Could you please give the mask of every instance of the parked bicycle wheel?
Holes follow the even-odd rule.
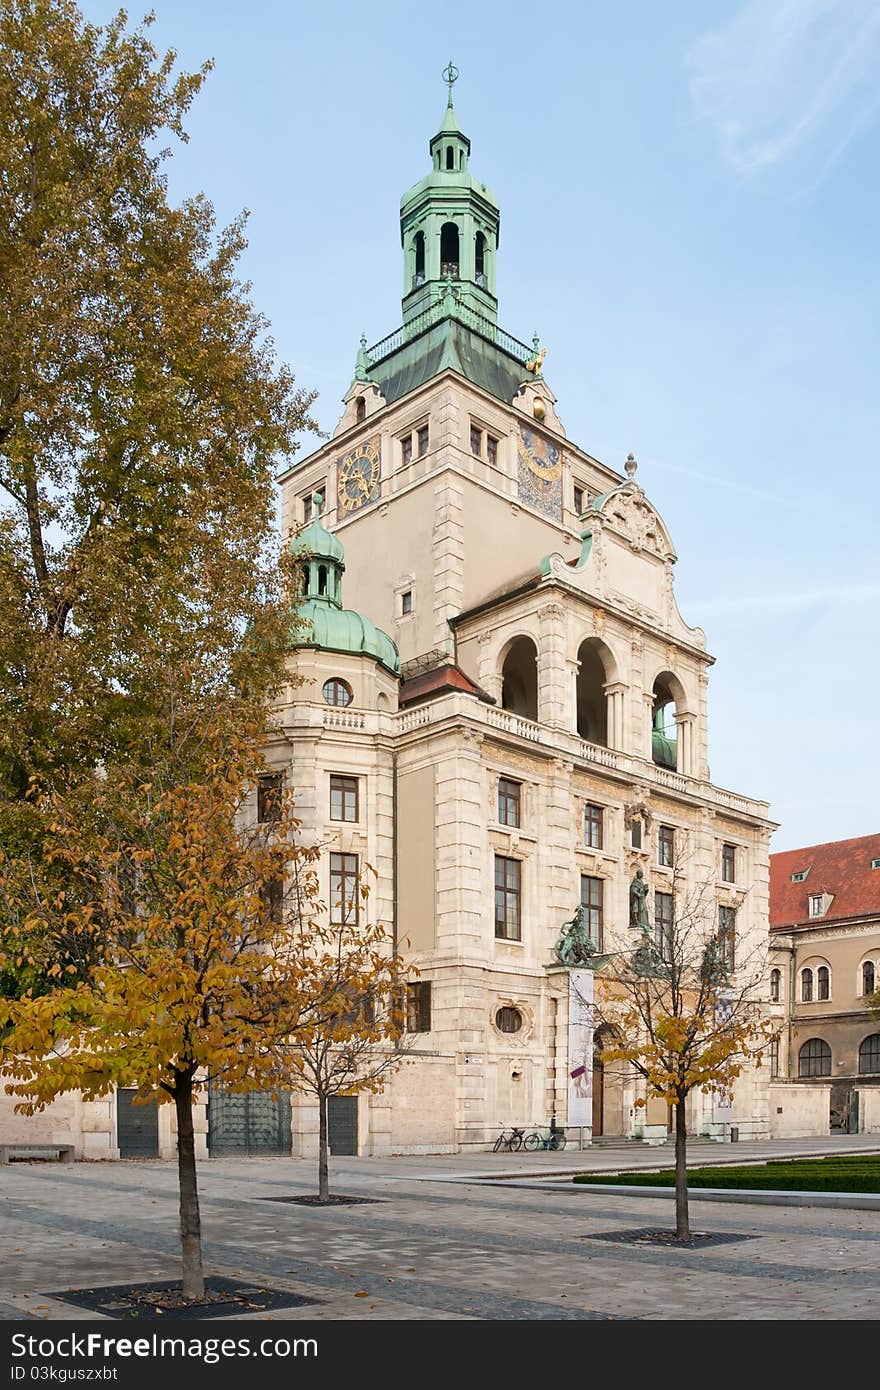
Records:
[[[519,1151],[523,1146],[523,1133],[520,1131],[516,1131],[511,1137],[509,1143],[509,1147],[511,1151]]]
[[[524,1137],[523,1144],[524,1149],[528,1151],[533,1151],[537,1149],[541,1146],[541,1137],[538,1132],[532,1131]]]
[[[551,1136],[550,1143],[550,1147],[554,1150],[564,1150],[566,1146],[567,1140],[564,1134],[555,1133]]]
[[[502,1147],[505,1141],[504,1133],[502,1132],[497,1138],[493,1146],[492,1152],[498,1152]]]

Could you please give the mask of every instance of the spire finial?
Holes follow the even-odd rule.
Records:
[[[634,478],[638,468],[638,464],[633,454],[634,453],[629,453],[625,465],[625,471],[629,480],[632,481]]]
[[[359,381],[366,381],[368,371],[371,365],[370,359],[367,350],[367,343],[366,336],[362,333],[360,340],[360,344],[356,359],[355,375],[355,379]]]
[[[452,96],[452,89],[455,82],[459,76],[459,71],[450,60],[442,75],[443,79],[448,84],[448,107],[452,107],[453,103]]]

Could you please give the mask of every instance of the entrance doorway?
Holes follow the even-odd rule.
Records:
[[[328,1141],[331,1156],[358,1156],[358,1096],[333,1096],[328,1099]]]
[[[225,1093],[209,1082],[208,1093],[208,1148],[211,1156],[236,1155],[289,1155],[291,1151],[291,1107],[289,1094],[282,1092],[274,1100],[270,1092]]]
[[[137,1088],[119,1088],[116,1093],[117,1141],[121,1158],[156,1158],[159,1154],[158,1119],[158,1105],[155,1097],[145,1102],[133,1103],[139,1093]]]

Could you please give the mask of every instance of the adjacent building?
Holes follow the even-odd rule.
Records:
[[[784,1029],[771,1063],[774,1077],[798,1082],[806,1092],[820,1086],[818,1104],[822,1113],[816,1123],[854,1131],[880,1126],[880,1021],[869,1006],[880,985],[880,833],[776,853],[770,859],[771,999],[778,1006]]]

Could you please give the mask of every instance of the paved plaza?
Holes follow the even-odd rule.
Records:
[[[274,1321],[392,1319],[604,1320],[609,1319],[874,1319],[880,1316],[880,1211],[691,1200],[693,1230],[736,1237],[707,1249],[668,1249],[592,1240],[597,1234],[672,1223],[672,1201],[580,1189],[567,1179],[572,1172],[667,1164],[672,1150],[598,1147],[578,1152],[331,1160],[331,1183],[337,1192],[373,1198],[374,1202],[321,1210],[267,1199],[314,1192],[315,1163],[290,1158],[210,1160],[199,1167],[206,1271],[315,1297],[317,1303],[273,1314]],[[176,1164],[157,1160],[119,1163],[17,1164],[0,1170],[3,1259],[0,1271],[0,1315],[12,1319],[81,1319],[95,1316],[49,1296],[68,1288],[178,1278]],[[802,1140],[756,1145],[694,1145],[694,1162],[741,1161],[771,1156],[880,1151],[880,1136],[840,1136],[828,1141]]]

